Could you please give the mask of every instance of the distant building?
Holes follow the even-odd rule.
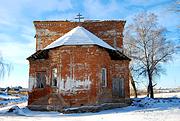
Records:
[[[130,97],[129,88],[129,65],[130,59],[122,53],[123,45],[123,32],[125,21],[115,21],[90,21],[80,22],[58,21],[34,21],[36,32],[35,39],[36,37],[36,52],[28,58],[30,66],[29,71],[29,86],[30,90],[29,94],[28,104],[31,109],[43,110],[42,109],[52,110],[59,109],[63,107],[70,107],[88,105],[93,105],[105,103],[119,102],[123,102]]]

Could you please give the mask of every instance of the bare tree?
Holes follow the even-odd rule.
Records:
[[[6,63],[3,58],[1,54],[0,55],[0,78],[3,78],[7,72],[8,74],[9,75],[11,67],[10,64]]]
[[[124,46],[124,53],[129,56],[130,56],[131,60],[130,65],[130,70],[129,79],[131,84],[134,91],[134,97],[137,98],[137,94],[138,96],[137,91],[136,82],[133,77],[135,76],[133,76],[134,68],[134,64],[132,64],[136,61],[132,58],[131,59],[132,53],[134,51],[130,51],[132,50],[133,47],[134,49],[134,44],[133,43],[129,44],[128,45],[129,41],[129,40],[127,36],[129,35],[127,33],[129,32],[126,32],[125,35],[124,41],[125,39]],[[129,30],[127,29],[126,29],[127,31]]]
[[[129,79],[133,89],[134,93],[134,97],[137,98],[137,94],[138,96],[137,91],[136,83],[137,83],[134,79],[134,75],[133,75],[135,71],[134,71],[136,67],[134,67],[135,60],[132,58],[133,53],[132,52],[134,51],[130,51],[134,48],[135,43],[134,45],[131,41],[131,44],[127,44],[130,43],[128,36],[128,33],[129,31],[126,27],[126,31],[124,41],[125,39],[124,46],[124,53],[129,56],[130,56],[131,60],[130,65],[130,70]]]
[[[153,87],[157,84],[154,84],[154,80],[157,75],[160,75],[163,69],[162,66],[163,63],[167,62],[172,59],[172,55],[173,55],[175,51],[175,47],[173,43],[169,40],[166,39],[166,29],[158,25],[157,21],[157,17],[156,15],[152,13],[148,13],[144,12],[145,13],[141,13],[134,17],[133,23],[129,25],[126,29],[124,45],[125,45],[125,50],[127,50],[129,55],[132,59],[132,71],[138,76],[146,76],[148,81],[147,94],[149,97],[149,93],[151,98],[154,98]]]

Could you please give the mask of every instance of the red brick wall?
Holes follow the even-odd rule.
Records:
[[[58,71],[58,75],[59,79],[63,79],[66,80],[68,76],[69,77],[75,78],[75,80],[85,80],[89,75],[89,80],[91,81],[90,88],[88,89],[81,89],[73,93],[69,91],[60,91],[61,94],[68,106],[80,106],[81,104],[86,105],[94,104],[104,102],[108,99],[108,100],[112,100],[112,78],[115,77],[121,77],[125,79],[125,97],[128,98],[129,96],[129,68],[128,70],[129,61],[127,60],[121,61],[112,61],[106,49],[96,46],[63,46],[53,49],[52,48],[49,52],[49,58],[46,60],[42,60],[30,61],[30,70],[29,72],[31,77],[35,77],[36,72],[41,71],[46,71],[47,75],[48,83],[49,85],[51,81],[51,69],[55,67],[57,67]],[[101,68],[104,68],[104,66],[107,70],[107,87],[101,87]],[[28,99],[32,102],[33,98],[39,98],[33,96]],[[73,65],[73,69],[69,67],[71,63]],[[117,65],[118,63],[118,69],[117,67],[116,63]]]
[[[111,63],[111,76],[114,78],[120,78],[124,79],[125,85],[125,98],[129,98],[130,97],[129,82],[129,61],[127,60],[117,60],[119,61],[112,60]]]
[[[118,48],[122,48],[123,36],[123,31],[125,23],[125,21],[88,21],[79,23],[75,22],[57,21],[34,21],[34,23],[36,30],[36,50],[42,49],[57,39],[77,26],[80,25],[82,26],[106,42],[111,45],[114,46],[114,41],[115,39],[117,44],[116,44]],[[40,44],[41,42],[41,46]],[[38,47],[39,45],[39,49]]]

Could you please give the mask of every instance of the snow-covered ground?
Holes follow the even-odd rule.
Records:
[[[155,94],[155,98],[173,98],[171,97],[176,98],[180,98],[180,92],[175,92],[177,93],[161,93]]]
[[[0,108],[0,121],[58,121],[56,120],[63,121],[113,121],[111,120],[118,121],[169,121],[180,121],[180,93],[165,93],[161,94],[156,94],[155,97],[167,97],[170,99],[155,99],[155,100],[148,98],[134,99],[133,105],[123,108],[119,108],[111,110],[102,111],[97,113],[90,113],[68,114],[64,114],[57,112],[49,112],[31,111],[26,108],[22,107],[26,106],[26,102],[24,103],[18,104],[18,106],[22,108],[21,109],[17,109],[12,113],[7,113],[7,111],[10,107],[11,106]]]
[[[3,99],[15,99],[20,97],[18,97],[9,95],[5,93],[1,94],[0,93],[0,98]]]
[[[14,96],[13,96],[6,94],[0,94],[0,109],[3,107],[11,106],[16,104],[23,103],[27,101],[27,96],[18,95]]]

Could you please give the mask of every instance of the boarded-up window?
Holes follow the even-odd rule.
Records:
[[[106,68],[102,68],[101,71],[101,82],[103,87],[106,87],[107,85],[107,75]]]
[[[46,73],[44,72],[37,72],[36,75],[36,88],[44,88],[46,84]]]
[[[125,93],[124,84],[124,79],[122,78],[113,78],[112,82],[113,80],[113,84],[112,87],[113,85],[112,93],[114,97],[125,97]]]
[[[55,86],[56,88],[57,84],[57,68],[53,68],[52,71],[52,86]]]

